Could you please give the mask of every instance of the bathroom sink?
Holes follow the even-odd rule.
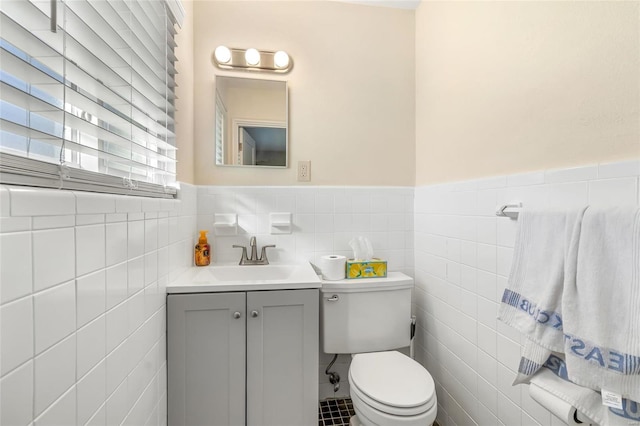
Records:
[[[216,266],[209,268],[208,272],[218,281],[252,281],[283,280],[287,280],[292,276],[296,269],[296,265],[242,265],[231,265],[227,266]]]
[[[191,267],[167,287],[167,293],[183,293],[206,292],[261,290],[316,288],[322,287],[320,279],[311,265],[307,262],[303,263],[258,265],[216,264],[206,267]]]

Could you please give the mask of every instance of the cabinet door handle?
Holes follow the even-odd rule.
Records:
[[[241,313],[238,311],[236,311],[235,313],[234,311],[233,318],[237,319],[241,318]]]
[[[257,310],[253,310],[252,312],[251,310],[251,317],[255,318],[258,317],[259,313]]]

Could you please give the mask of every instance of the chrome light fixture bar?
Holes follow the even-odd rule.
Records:
[[[254,48],[245,49],[231,48],[224,46],[218,46],[215,50],[212,56],[212,61],[219,69],[237,69],[253,71],[262,71],[280,73],[286,73],[291,70],[293,63],[289,55],[283,51],[279,51],[275,52],[258,50]]]

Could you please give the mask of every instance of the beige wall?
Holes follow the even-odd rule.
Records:
[[[195,183],[225,185],[296,185],[296,165],[298,160],[311,160],[312,185],[413,185],[415,179],[414,38],[414,11],[320,1],[196,1],[193,12],[195,33],[194,46],[195,138]],[[290,155],[291,168],[273,170],[258,168],[219,167],[214,165],[214,111],[215,75],[244,76],[255,78],[265,78],[263,74],[221,71],[212,65],[211,56],[217,45],[243,48],[254,47],[265,50],[286,50],[294,60],[293,71],[283,76],[270,74],[267,78],[287,80],[289,85]],[[391,53],[391,60],[383,61],[382,52]]]
[[[435,2],[423,0],[416,13],[416,184],[461,180],[479,177],[640,157],[640,21],[639,2],[544,2],[540,1],[522,2]]]
[[[193,76],[194,56],[193,47],[194,43],[193,10],[193,2],[189,0],[182,0],[186,12],[183,24],[176,36],[176,55],[179,60],[176,65],[177,72],[176,81],[177,85],[176,92],[176,135],[178,147],[177,156],[177,181],[195,184],[194,165],[194,85]]]

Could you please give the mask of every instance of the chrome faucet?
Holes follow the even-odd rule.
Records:
[[[252,262],[258,261],[257,256],[256,237],[254,236],[252,236],[250,240],[251,253],[251,257],[249,260]]]
[[[231,246],[234,248],[242,248],[242,253],[239,265],[268,265],[269,263],[266,252],[266,248],[275,248],[275,245],[266,245],[262,247],[261,256],[258,260],[257,255],[257,250],[256,237],[252,236],[250,240],[251,255],[250,259],[247,255],[247,250],[246,246],[236,245]]]

